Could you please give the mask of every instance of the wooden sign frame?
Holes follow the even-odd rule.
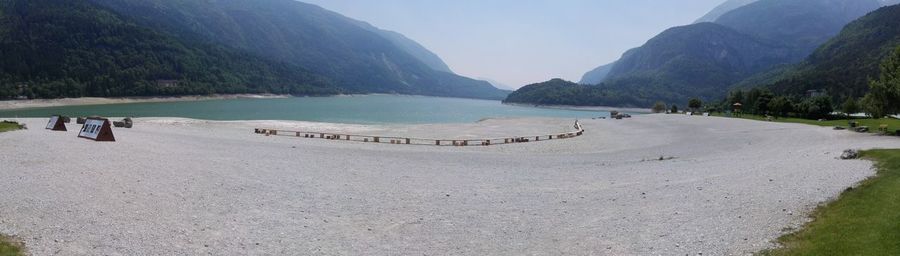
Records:
[[[51,130],[54,131],[67,131],[65,124],[62,117],[58,115],[53,115],[50,119],[45,129]]]
[[[112,132],[110,121],[108,119],[96,118],[87,118],[82,128],[79,132],[79,138],[83,138],[90,139],[96,141],[107,141],[114,142],[115,138]]]

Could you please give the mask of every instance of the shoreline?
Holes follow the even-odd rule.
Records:
[[[585,106],[563,105],[544,105],[534,104],[512,103],[505,103],[505,102],[501,104],[512,106],[527,107],[537,108],[552,109],[557,109],[579,111],[619,111],[623,112],[632,113],[648,114],[652,113],[651,109],[647,108],[630,108],[620,107],[598,106]]]
[[[93,97],[71,98],[49,99],[11,100],[0,101],[0,110],[12,110],[34,108],[69,106],[92,105],[122,104],[129,103],[144,103],[167,102],[200,101],[230,99],[266,99],[285,98],[294,97],[290,95],[268,94],[215,94],[217,95],[189,96],[157,96],[135,97]]]

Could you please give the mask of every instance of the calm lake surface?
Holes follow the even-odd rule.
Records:
[[[358,96],[281,98],[277,99],[236,99],[178,102],[72,106],[8,110],[0,110],[0,117],[47,117],[57,114],[72,116],[84,116],[93,115],[111,117],[179,117],[212,120],[289,120],[361,124],[386,124],[393,123],[410,124],[433,123],[470,123],[486,118],[521,117],[552,117],[578,119],[589,119],[593,117],[608,116],[609,112],[601,111],[555,109],[505,105],[498,101],[418,96],[388,95],[364,95]]]

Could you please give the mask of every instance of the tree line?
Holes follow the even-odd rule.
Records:
[[[688,103],[689,108],[695,111],[716,112],[731,112],[738,108],[734,104],[740,104],[739,110],[743,113],[781,117],[795,117],[813,119],[834,118],[832,113],[841,112],[848,115],[862,112],[873,118],[879,118],[900,113],[900,46],[880,64],[880,75],[875,79],[870,79],[868,92],[861,98],[844,95],[843,101],[835,101],[836,97],[828,95],[826,91],[819,95],[791,96],[777,94],[767,88],[754,88],[747,90],[734,90],[723,100],[703,105],[699,99],[691,99]],[[653,106],[652,111],[659,113],[667,111],[667,105],[663,102],[658,102]],[[673,109],[677,110],[677,105],[673,105]]]

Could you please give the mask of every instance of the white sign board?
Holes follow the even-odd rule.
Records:
[[[79,134],[79,137],[91,138],[96,140],[97,139],[101,129],[103,127],[105,120],[95,119],[89,119],[85,121],[82,129]]]
[[[58,121],[59,121],[59,116],[52,116],[45,129],[53,129]]]

